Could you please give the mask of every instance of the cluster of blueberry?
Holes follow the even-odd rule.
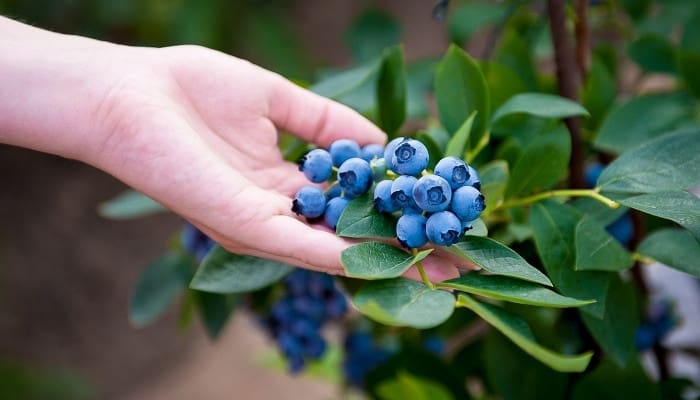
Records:
[[[326,322],[338,319],[347,312],[347,304],[344,294],[337,289],[333,277],[323,273],[313,272],[302,269],[297,269],[286,277],[284,283],[285,294],[272,305],[270,313],[263,321],[264,326],[275,340],[278,347],[288,361],[289,372],[297,373],[302,370],[307,360],[317,360],[324,354],[326,347],[326,342],[321,334],[321,329]]]
[[[193,225],[186,221],[181,236],[181,242],[185,251],[195,256],[196,260],[200,262],[216,244],[213,240]]]
[[[376,181],[373,196],[375,207],[379,212],[392,213],[401,212],[396,228],[397,238],[407,248],[421,247],[429,241],[435,244],[448,246],[457,242],[465,231],[471,228],[472,221],[478,218],[485,207],[484,197],[480,192],[480,180],[475,170],[461,159],[454,157],[446,157],[437,162],[432,174],[426,171],[429,161],[428,149],[418,140],[401,137],[388,142],[387,146],[369,145],[362,148],[351,140],[342,139],[332,143],[328,150],[315,149],[306,154],[300,162],[300,169],[311,182],[320,183],[330,180],[332,185],[324,192],[316,186],[309,185],[302,188],[295,197],[292,210],[311,219],[323,216],[327,225],[334,229],[340,216],[350,199],[367,193]],[[338,174],[333,176],[335,166]]]
[[[344,351],[345,355],[342,365],[346,380],[351,385],[358,387],[363,387],[365,377],[369,372],[385,362],[390,358],[391,354],[386,350],[377,345],[369,332],[359,331],[349,333],[346,337],[344,343]]]
[[[322,217],[328,226],[334,229],[341,214],[351,199],[367,193],[376,177],[383,177],[386,171],[386,167],[383,162],[384,147],[376,144],[371,144],[361,148],[356,142],[346,139],[341,139],[332,143],[328,150],[320,149],[311,150],[301,159],[299,168],[312,183],[332,182],[325,192],[318,187],[311,185],[305,186],[298,191],[293,202],[293,211],[310,219]]]

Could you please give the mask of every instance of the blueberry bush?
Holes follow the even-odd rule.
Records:
[[[341,236],[358,240],[341,255],[346,277],[334,277],[259,258],[229,253],[187,224],[170,252],[147,268],[133,294],[129,318],[136,327],[152,322],[179,297],[183,327],[197,314],[214,339],[238,305],[253,311],[293,374],[323,366],[343,377],[344,385],[382,399],[545,398],[685,398],[698,394],[697,383],[669,371],[669,353],[662,339],[680,323],[673,303],[652,297],[642,271],[655,261],[700,278],[700,199],[692,191],[700,186],[700,79],[700,6],[694,1],[506,1],[497,2],[437,1],[431,13],[445,25],[450,42],[441,58],[406,61],[398,23],[385,13],[373,9],[361,14],[346,35],[356,65],[344,70],[326,71],[309,89],[355,108],[379,125],[391,138],[386,147],[338,140],[325,150],[281,133],[280,146],[288,160],[299,160],[299,171],[310,181],[290,202],[290,208],[313,223],[324,223]],[[422,260],[433,251],[447,252],[476,267],[453,279],[433,283],[423,271]],[[104,216],[133,217],[159,210],[159,205],[136,193],[127,193],[100,208]],[[341,363],[323,363],[333,347],[343,354]],[[340,328],[341,339],[325,337],[329,323]],[[413,266],[420,272],[420,282],[402,277]],[[686,353],[697,361],[698,349],[686,349]]]

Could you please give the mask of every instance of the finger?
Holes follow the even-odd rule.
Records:
[[[361,144],[374,143],[382,144],[386,142],[386,135],[377,127],[358,113],[348,107],[304,89],[283,78],[279,77],[273,81],[269,97],[269,117],[277,127],[290,131],[305,140],[327,148],[333,141],[342,138],[352,139]]]
[[[431,255],[422,260],[422,264],[425,272],[429,279],[433,282],[438,282],[459,277],[459,273],[456,266],[448,260],[445,259],[436,255]],[[404,277],[415,280],[420,281],[422,280],[416,266],[412,266],[404,275]]]
[[[480,269],[480,267],[449,251],[445,249],[437,247],[432,253],[445,259],[456,266],[460,269],[471,270],[476,270]]]

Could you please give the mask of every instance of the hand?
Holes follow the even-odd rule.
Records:
[[[326,147],[337,138],[351,138],[362,144],[385,142],[385,136],[379,129],[351,109],[302,89],[278,75],[243,60],[197,46],[182,46],[159,49],[126,47],[61,35],[55,48],[65,47],[71,50],[53,51],[63,62],[46,61],[55,68],[42,86],[46,90],[68,90],[73,95],[71,107],[56,107],[54,112],[66,115],[60,123],[52,125],[54,142],[41,138],[41,127],[27,130],[39,138],[27,146],[82,160],[106,171],[184,217],[230,251],[273,259],[295,265],[336,274],[341,273],[340,252],[352,244],[327,230],[309,226],[291,212],[291,198],[298,188],[308,183],[295,164],[284,161],[277,146],[277,129],[287,130],[310,142]],[[434,256],[423,262],[429,275],[437,281],[456,275],[454,260],[447,262],[442,257]],[[79,71],[60,69],[66,66],[79,66]],[[410,271],[408,275],[417,279],[416,271]]]

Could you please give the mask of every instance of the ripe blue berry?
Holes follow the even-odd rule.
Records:
[[[606,227],[606,231],[610,234],[622,244],[627,246],[632,239],[634,234],[634,229],[632,220],[630,212],[626,212],[617,219],[612,223]]]
[[[303,172],[307,179],[314,183],[320,183],[326,181],[331,176],[333,163],[330,153],[322,149],[314,149],[307,153],[300,161],[299,170]]]
[[[463,186],[453,192],[451,207],[452,212],[461,220],[466,222],[476,220],[485,208],[484,196],[475,188],[471,186]]]
[[[470,177],[470,175],[468,167],[464,161],[455,157],[445,157],[437,163],[434,169],[435,174],[445,179],[453,190],[458,188],[466,184]]]
[[[331,187],[325,191],[325,193],[327,201],[328,201],[333,198],[341,196],[342,192],[342,189],[339,184],[336,184]]]
[[[324,220],[327,226],[335,230],[340,216],[349,202],[348,198],[340,197],[336,197],[328,201],[324,215]]]
[[[399,143],[393,153],[393,156],[388,164],[393,171],[402,175],[418,175],[428,166],[429,156],[427,148],[420,142],[414,139],[410,139]]]
[[[322,190],[313,186],[305,186],[298,191],[293,202],[292,211],[299,215],[303,215],[308,218],[315,218],[323,215],[326,205],[326,198]]]
[[[587,165],[585,169],[585,181],[586,187],[591,188],[595,187],[597,183],[598,179],[602,172],[605,166],[597,162]]]
[[[426,233],[429,240],[433,243],[439,245],[449,246],[457,242],[460,238],[462,234],[462,223],[456,215],[449,211],[442,211],[431,215],[426,222]]]
[[[362,195],[368,191],[373,181],[372,171],[368,162],[360,158],[351,158],[342,163],[338,170],[338,181],[346,196],[353,198]]]
[[[427,243],[428,239],[426,235],[426,226],[427,218],[420,214],[404,214],[397,220],[396,231],[397,237],[402,246],[410,249],[422,247]]]
[[[200,263],[209,252],[216,244],[213,240],[193,225],[187,222],[186,221],[181,237],[181,242],[185,250],[191,254],[193,254]]]
[[[383,158],[384,150],[385,150],[384,146],[377,144],[368,144],[361,148],[361,158],[369,162],[376,158],[376,159]]]
[[[393,181],[389,180],[384,180],[377,183],[375,187],[373,196],[374,206],[377,211],[385,213],[390,213],[398,210],[399,208],[394,202],[391,196],[391,190]]]
[[[386,145],[383,156],[388,167],[392,166],[391,165],[391,161],[397,146],[401,143],[408,140],[407,138],[403,137],[398,137],[393,139]]]
[[[427,175],[419,178],[413,189],[413,197],[417,205],[423,210],[429,212],[435,212],[447,210],[449,206],[452,195],[452,191],[449,184],[446,179],[436,175]]]
[[[330,146],[328,150],[332,158],[333,165],[338,167],[344,163],[348,159],[356,157],[360,157],[361,153],[360,146],[354,141],[347,139],[340,139],[333,142]]]
[[[415,177],[407,175],[401,175],[393,181],[391,188],[391,198],[396,205],[400,208],[416,207],[413,197],[413,190],[414,186],[417,181]]]
[[[468,180],[465,184],[473,187],[480,191],[481,188],[481,181],[479,176],[477,172],[472,166],[468,166],[469,174],[470,175]]]

